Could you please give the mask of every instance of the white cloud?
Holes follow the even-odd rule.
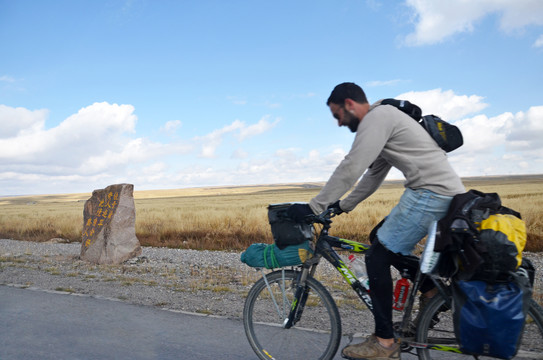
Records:
[[[536,41],[534,42],[533,47],[540,48],[538,47],[543,47],[543,35],[540,35]]]
[[[427,0],[407,0],[407,4],[415,11],[415,32],[405,37],[405,44],[415,46],[433,44],[441,42],[458,33],[473,31],[478,21],[490,14],[497,13],[500,17],[500,28],[507,33],[523,28],[529,25],[543,25],[543,2],[539,0],[518,0],[512,1],[480,0],[476,1],[454,0],[441,1]]]
[[[249,157],[249,153],[241,149],[237,149],[232,153],[231,158],[236,159],[244,159]]]
[[[153,157],[169,154],[184,153],[190,150],[190,146],[176,143],[164,145],[141,138],[133,138],[137,119],[135,115],[133,106],[104,103],[89,105],[63,121],[58,126],[45,130],[46,110],[31,111],[23,108],[12,108],[0,104],[0,127],[4,129],[0,141],[0,166],[4,174],[13,173],[29,175],[34,174],[40,176],[44,174],[51,176],[90,176],[103,173],[122,173],[124,168],[131,164],[145,161]]]
[[[241,140],[261,134],[268,131],[277,125],[280,119],[276,119],[274,122],[270,122],[267,120],[271,117],[266,116],[261,119],[256,124],[245,127],[241,129],[238,137],[240,141]]]
[[[196,140],[202,143],[202,148],[200,156],[204,158],[211,158],[215,157],[215,151],[222,142],[223,135],[234,131],[244,127],[244,123],[239,120],[235,120],[232,124],[226,126],[220,129],[215,130],[207,135],[201,137],[197,137]]]
[[[21,115],[15,121],[26,124],[26,128],[20,128],[16,134],[0,139],[0,161],[4,164],[14,166],[25,164],[46,168],[51,164],[55,164],[60,167],[76,168],[87,157],[109,151],[119,151],[127,141],[123,139],[123,134],[134,132],[136,117],[133,113],[133,106],[102,103],[96,103],[92,105],[82,109],[62,122],[56,127],[46,130],[44,126],[45,120],[43,116],[45,112],[41,112],[35,117],[29,116],[29,110],[10,109],[6,112],[14,113]],[[22,121],[25,117],[32,120]]]
[[[433,114],[439,116],[448,121],[453,121],[461,118],[465,116],[479,112],[489,105],[482,102],[484,98],[476,95],[457,95],[451,90],[434,89],[432,90],[417,92],[409,92],[401,94],[395,97],[398,99],[408,100],[422,108],[423,114]]]
[[[500,25],[501,29],[507,32],[510,32],[529,25],[534,25],[539,26],[543,25],[543,3],[539,0],[521,0],[509,1],[505,0],[499,1],[487,0],[487,4],[491,5],[496,4],[496,10],[502,14],[500,21]]]
[[[461,129],[464,140],[464,145],[459,150],[455,151],[455,155],[462,153],[466,155],[471,154],[477,154],[479,156],[484,153],[492,153],[496,147],[505,145],[506,138],[512,126],[513,117],[509,112],[495,117],[489,118],[485,115],[479,115],[472,118],[467,118],[454,123]]]
[[[303,182],[312,181],[322,181],[332,173],[334,169],[345,156],[345,152],[340,148],[324,154],[317,150],[304,151],[300,149],[287,148],[277,150],[270,156],[255,156],[251,154],[247,157],[238,161],[234,166],[229,163],[225,165],[217,164],[211,166],[195,165],[184,168],[175,175],[163,178],[161,182],[168,182],[173,187],[178,187],[180,183],[184,186],[201,186],[234,184],[238,185]]]
[[[54,193],[90,191],[113,183],[126,182],[133,183],[140,189],[175,188],[193,186],[303,182],[326,180],[344,157],[351,142],[338,147],[308,149],[259,146],[256,153],[249,138],[262,135],[272,130],[280,120],[265,116],[251,125],[237,120],[205,135],[186,140],[157,143],[136,135],[136,118],[133,106],[98,103],[82,109],[53,128],[47,129],[45,125],[48,114],[46,110],[31,111],[26,109],[0,106],[0,125],[6,125],[0,141],[0,194]],[[491,117],[481,113],[486,106],[481,96],[456,94],[451,90],[434,89],[429,91],[405,93],[398,96],[418,104],[428,113],[436,113],[459,126],[464,136],[465,145],[448,156],[461,176],[513,174],[540,172],[543,167],[543,106],[534,106],[517,113],[505,113]],[[7,131],[8,118],[18,120]],[[402,178],[396,170],[388,178]]]
[[[264,116],[258,123],[248,126],[243,122],[239,120],[236,120],[231,124],[200,137],[195,137],[197,142],[201,143],[201,151],[200,156],[203,158],[214,158],[216,155],[216,151],[223,141],[223,137],[231,133],[237,133],[236,136],[239,141],[243,141],[246,139],[266,132],[273,128],[281,120],[277,119],[273,123],[268,122],[269,116]]]
[[[142,172],[145,174],[155,174],[164,172],[167,168],[167,165],[163,162],[157,162],[147,166],[146,166],[142,168]]]
[[[149,140],[142,138],[138,138],[129,140],[123,144],[122,148],[118,149],[110,149],[100,153],[93,154],[87,157],[78,168],[78,172],[85,174],[95,174],[109,171],[116,168],[123,168],[127,165],[141,163],[147,160],[166,155],[173,147],[163,144],[150,142]]]
[[[173,120],[165,123],[159,130],[167,133],[174,132],[179,128],[182,126],[182,122],[179,120]]]
[[[397,98],[409,100],[421,107],[424,114],[433,113],[458,126],[462,132],[464,139],[464,145],[460,148],[449,154],[449,158],[458,173],[462,176],[518,174],[541,172],[543,145],[543,106],[534,106],[523,112],[519,112],[515,114],[508,112],[491,117],[479,113],[487,107],[483,97],[475,95],[459,95],[450,90],[435,89],[422,92],[411,92],[398,95]],[[396,178],[398,174],[390,174]]]
[[[522,112],[515,114],[513,120],[513,124],[507,138],[511,147],[529,150],[539,149],[543,147],[543,106],[533,106],[526,113]]]
[[[463,119],[455,123],[462,131],[464,139],[464,146],[458,150],[458,153],[473,154],[479,155],[485,153],[489,153],[504,152],[505,159],[511,160],[520,156],[540,156],[543,148],[543,106],[536,106],[531,108],[526,112],[519,112],[516,114],[506,113],[490,118],[485,115],[479,115],[472,118]]]
[[[43,129],[48,113],[46,109],[32,111],[21,107],[15,108],[9,107],[4,105],[0,105],[0,139],[4,139],[27,134],[36,133]]]
[[[335,149],[324,154],[317,150],[303,151],[299,149],[289,148],[276,150],[272,157],[253,157],[238,164],[236,168],[224,169],[215,169],[221,174],[216,174],[227,183],[238,184],[284,183],[302,182],[309,181],[322,181],[330,175],[346,154],[342,149]]]
[[[84,107],[55,126],[47,129],[46,122],[50,112],[46,110],[31,110],[0,105],[0,194],[23,194],[31,192],[49,193],[86,191],[113,183],[128,182],[151,188],[190,186],[209,184],[238,183],[240,173],[228,168],[243,160],[256,156],[242,148],[232,149],[238,144],[265,133],[274,128],[280,120],[264,116],[257,123],[249,124],[237,120],[205,135],[183,140],[177,140],[166,143],[154,142],[147,138],[136,136],[136,118],[134,106],[113,104],[103,102]],[[219,162],[203,167],[190,164],[198,158],[196,151],[200,151],[200,158],[220,158]],[[171,132],[183,125],[179,119],[164,124],[159,130]],[[222,152],[217,151],[226,138],[228,140]],[[264,178],[263,174],[259,174],[260,179]]]
[[[536,106],[531,108],[526,112],[520,112],[516,114],[505,113],[490,118],[485,115],[479,115],[472,118],[463,119],[455,123],[462,131],[464,139],[464,146],[449,154],[449,156],[458,173],[463,176],[484,175],[494,175],[540,173],[543,160],[541,156],[543,152],[543,106]]]

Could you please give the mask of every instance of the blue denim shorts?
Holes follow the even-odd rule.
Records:
[[[410,254],[418,242],[427,235],[430,224],[435,220],[439,220],[445,216],[448,210],[452,197],[437,194],[431,191],[424,189],[418,189],[416,190],[407,188],[403,194],[399,202],[393,209],[377,232],[377,236],[382,245],[392,252],[406,255]]]

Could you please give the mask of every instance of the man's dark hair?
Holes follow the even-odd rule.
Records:
[[[368,102],[365,94],[361,87],[351,82],[346,82],[338,85],[334,88],[330,96],[327,101],[328,107],[332,103],[337,104],[343,106],[345,102],[345,99],[349,98],[358,103],[364,104]]]

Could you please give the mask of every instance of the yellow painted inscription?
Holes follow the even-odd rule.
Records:
[[[97,234],[100,230],[112,217],[118,205],[119,197],[119,192],[108,192],[105,198],[100,200],[98,207],[93,214],[89,214],[90,217],[86,220],[82,235],[82,239],[85,249],[89,247],[95,239]]]

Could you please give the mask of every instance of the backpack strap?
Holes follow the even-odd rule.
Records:
[[[408,115],[422,126],[429,134],[439,147],[447,152],[452,151],[463,145],[463,139],[461,131],[458,127],[447,122],[435,115],[428,115],[422,116],[422,112],[420,107],[406,100],[401,100],[390,98],[381,100],[380,105],[390,105],[395,107],[399,110]]]
[[[391,105],[395,107],[408,115],[417,121],[420,121],[422,117],[422,113],[421,108],[414,104],[406,100],[399,100],[391,98],[388,98],[381,101],[381,105]]]

